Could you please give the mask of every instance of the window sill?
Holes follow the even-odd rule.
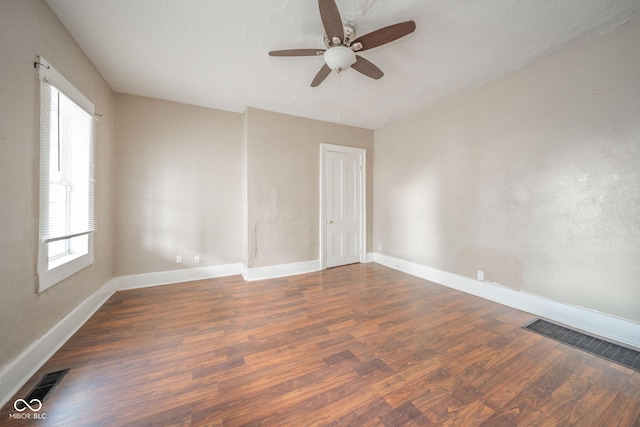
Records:
[[[52,270],[69,262],[71,262],[87,254],[70,254],[63,256],[49,262],[49,270]]]

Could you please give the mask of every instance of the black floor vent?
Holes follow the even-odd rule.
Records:
[[[616,363],[634,370],[640,372],[640,352],[632,349],[581,333],[571,329],[548,322],[544,320],[538,319],[523,328],[526,329],[602,358]]]
[[[48,397],[52,390],[61,382],[64,377],[69,371],[69,369],[62,370],[46,374],[42,378],[30,392],[26,398],[25,397],[23,401],[30,402],[34,399],[44,402]],[[24,406],[24,402],[22,405]]]

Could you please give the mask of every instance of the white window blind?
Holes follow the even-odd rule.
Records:
[[[42,292],[92,264],[94,259],[93,242],[95,227],[94,191],[94,149],[94,105],[41,56],[35,64],[41,84],[40,123],[40,226],[38,256],[38,291]]]
[[[40,235],[41,239],[45,244],[90,233],[95,230],[94,187],[94,117],[84,110],[57,88],[43,78],[41,82],[41,142]]]

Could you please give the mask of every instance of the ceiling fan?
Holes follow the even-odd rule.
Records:
[[[374,79],[380,79],[384,74],[377,66],[356,53],[380,46],[405,36],[413,32],[416,27],[414,20],[408,21],[388,26],[377,30],[355,39],[355,32],[352,26],[344,25],[338,9],[335,0],[318,0],[321,19],[325,30],[324,40],[326,49],[294,49],[270,51],[269,56],[316,56],[323,55],[325,63],[312,81],[311,86],[315,87],[322,83],[332,71],[340,72],[350,67],[363,74]]]

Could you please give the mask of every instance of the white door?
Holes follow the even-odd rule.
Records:
[[[364,222],[363,213],[363,166],[364,150],[347,147],[325,146],[324,157],[324,198],[325,244],[326,250],[325,267],[332,267],[354,263],[362,262],[363,246],[363,226]]]

